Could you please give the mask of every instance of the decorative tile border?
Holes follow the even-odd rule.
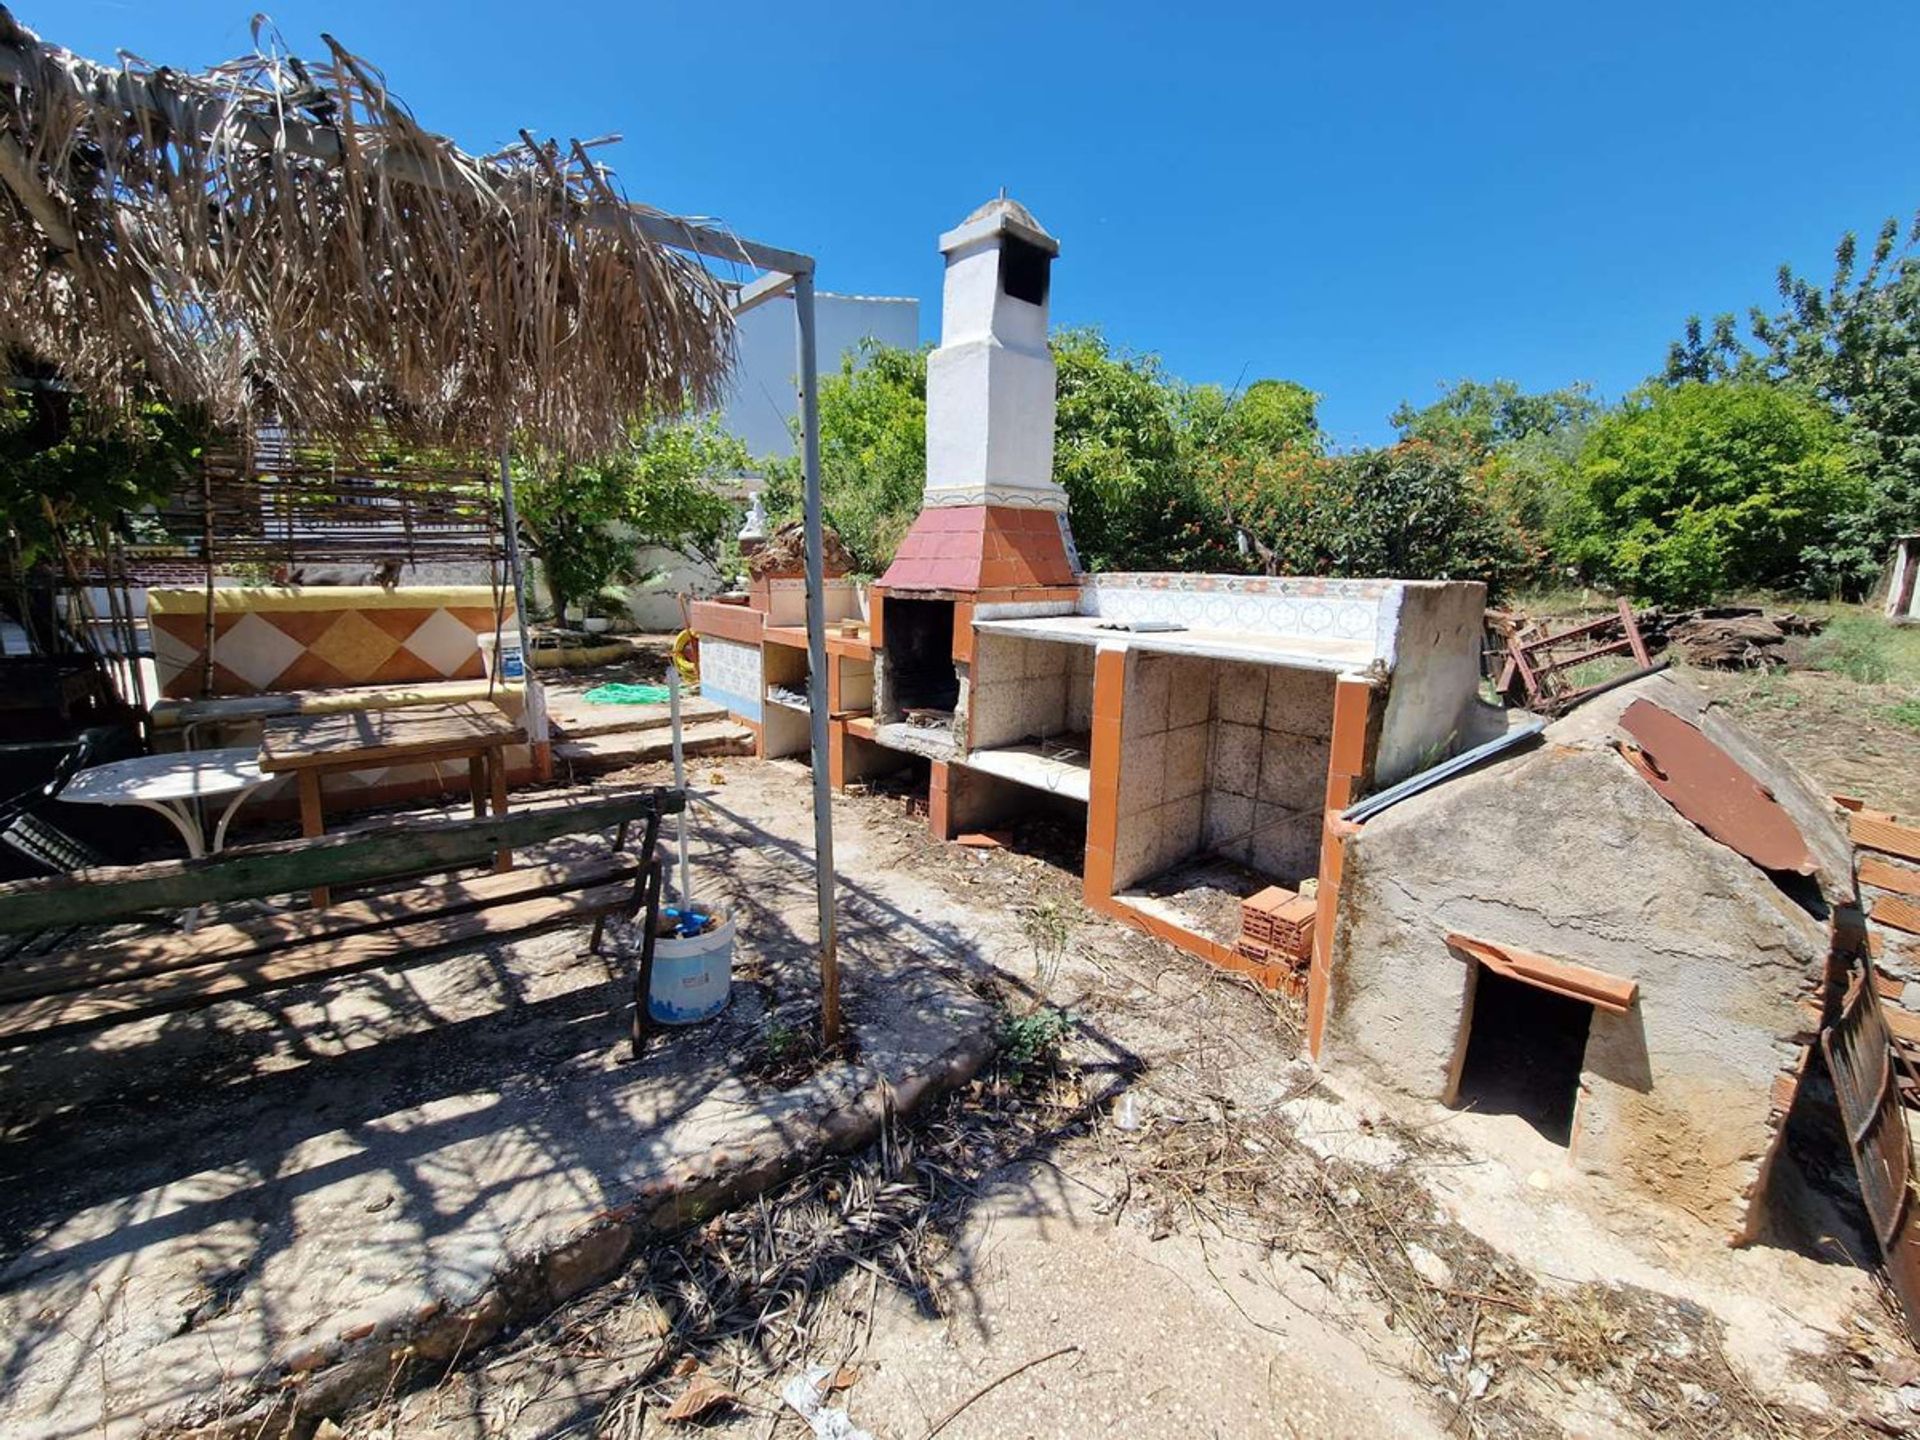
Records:
[[[401,685],[477,679],[485,675],[478,637],[493,634],[497,622],[512,629],[512,599],[507,596],[505,616],[495,616],[492,592],[485,587],[438,587],[415,592],[348,587],[311,587],[304,590],[253,588],[216,591],[210,694],[228,696],[372,685]],[[204,592],[149,590],[149,624],[161,693],[172,700],[199,697],[209,674]]]
[[[1366,642],[1379,654],[1391,655],[1391,628],[1382,636],[1382,614],[1396,612],[1398,587],[1393,581],[1312,579],[1167,573],[1134,574],[1112,573],[1085,577],[1078,613],[1112,621],[1170,621],[1196,629]]]

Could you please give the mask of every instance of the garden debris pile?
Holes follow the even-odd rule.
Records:
[[[1697,667],[1730,669],[1772,667],[1787,664],[1786,645],[1791,637],[1818,634],[1824,622],[1790,612],[1768,612],[1758,607],[1709,607],[1670,615],[1656,609],[1644,613],[1638,618],[1649,645],[1669,647],[1673,658]]]

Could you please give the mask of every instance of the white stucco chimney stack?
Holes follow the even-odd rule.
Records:
[[[1052,480],[1055,413],[1055,370],[1048,345],[1050,271],[1060,245],[1022,205],[1003,196],[982,206],[938,242],[945,261],[941,342],[929,357],[927,387],[927,474],[923,509],[880,584],[891,589],[951,592],[1073,585],[1065,492]]]
[[[941,344],[928,359],[927,505],[1006,505],[1064,510],[1065,494],[1052,480],[1056,374],[1048,346],[1050,270],[1060,246],[1019,203],[1004,198],[987,203],[939,240],[945,260]]]

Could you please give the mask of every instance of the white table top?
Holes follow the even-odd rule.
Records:
[[[185,800],[230,794],[257,786],[269,779],[259,768],[257,747],[246,747],[141,756],[83,770],[68,783],[57,798],[66,801],[107,805]]]

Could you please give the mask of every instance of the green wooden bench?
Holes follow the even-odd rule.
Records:
[[[0,962],[0,1049],[373,968],[411,966],[457,949],[591,921],[596,952],[607,916],[647,914],[631,1023],[637,1055],[644,1035],[653,946],[663,878],[656,851],[661,819],[685,806],[680,790],[649,791],[472,820],[397,824],[388,828],[228,850],[202,859],[87,870],[0,885],[0,934],[55,932],[230,901],[299,894],[324,886],[383,884],[491,864],[496,853],[575,835],[613,834],[606,854],[550,861],[474,878],[444,878],[315,909],[31,953]],[[637,825],[644,838],[631,852],[626,843]]]

